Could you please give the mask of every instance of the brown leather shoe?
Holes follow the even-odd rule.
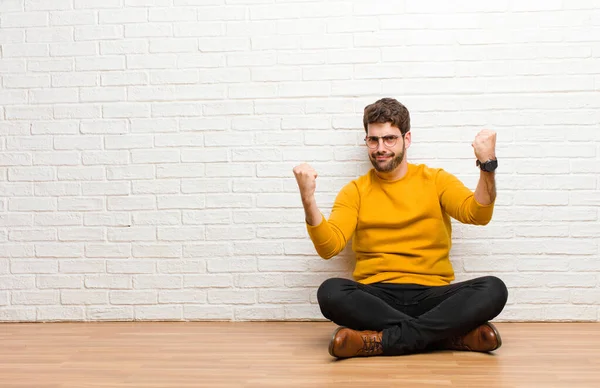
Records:
[[[356,357],[375,356],[383,353],[382,344],[382,332],[370,331],[358,331],[347,328],[341,327],[334,331],[329,346],[329,352],[333,357],[342,358]]]
[[[445,348],[451,350],[471,351],[482,352],[488,352],[496,350],[502,345],[502,341],[499,332],[493,324],[487,322],[465,334],[466,335],[451,338],[445,341]]]

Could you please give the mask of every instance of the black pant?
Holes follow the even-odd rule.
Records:
[[[321,311],[326,318],[341,326],[357,330],[368,330],[383,331],[382,341],[384,355],[392,355],[407,354],[436,348],[439,342],[453,336],[464,334],[498,315],[507,303],[508,291],[502,280],[492,276],[488,276],[444,286],[425,286],[413,284],[401,284],[379,283],[365,285],[348,279],[334,278],[326,280],[318,290],[317,296]]]

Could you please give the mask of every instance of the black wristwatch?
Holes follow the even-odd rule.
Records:
[[[480,167],[481,170],[487,172],[491,172],[495,171],[498,166],[498,163],[496,159],[492,160],[489,160],[483,163],[482,163],[478,160],[477,159],[476,165]]]

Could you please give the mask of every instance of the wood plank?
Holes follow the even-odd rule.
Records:
[[[598,356],[600,345],[600,323],[497,323],[503,339],[503,346],[492,355],[467,352],[439,352],[406,356],[362,358],[335,360],[326,352],[334,324],[320,322],[106,322],[102,323],[25,323],[0,325],[0,387],[17,387],[57,388],[72,387],[319,387],[337,386],[393,387],[600,387],[600,362]]]

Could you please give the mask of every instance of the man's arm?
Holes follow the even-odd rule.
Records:
[[[315,191],[317,172],[307,164],[302,164],[293,169],[298,184],[305,213],[305,218],[309,235],[319,255],[323,258],[328,259],[336,255],[343,250],[353,233],[357,223],[358,205],[357,206],[358,194],[353,185],[347,185],[338,195],[334,204],[329,220],[326,220],[318,208],[314,195]]]
[[[479,181],[474,194],[475,199],[479,204],[484,205],[490,205],[496,200],[496,195],[495,172],[489,172],[481,171]]]

